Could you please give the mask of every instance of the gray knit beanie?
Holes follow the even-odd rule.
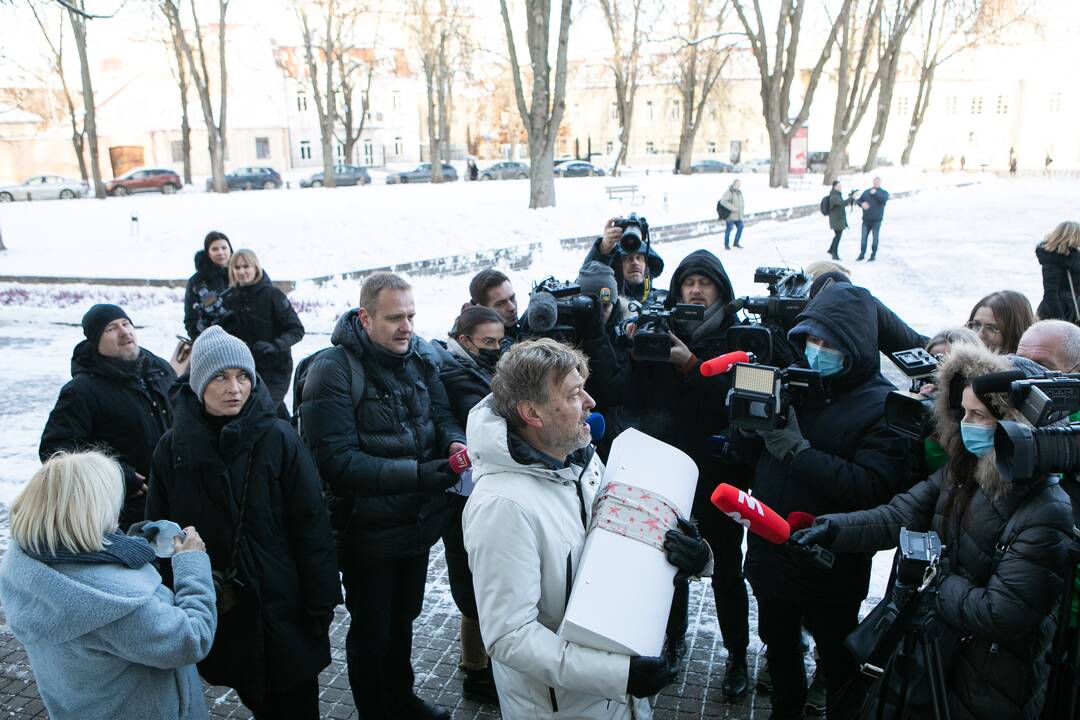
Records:
[[[604,305],[617,301],[618,294],[617,283],[613,269],[609,266],[597,261],[589,261],[581,269],[577,278],[577,283],[581,288],[582,295],[593,295],[598,297]]]
[[[212,326],[196,338],[192,347],[189,376],[189,384],[201,404],[207,386],[217,374],[228,368],[236,368],[246,371],[251,378],[253,388],[256,382],[256,373],[254,359],[249,349],[243,341],[230,335],[218,326]]]

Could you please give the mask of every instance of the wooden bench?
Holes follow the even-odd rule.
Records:
[[[645,196],[639,193],[639,189],[637,185],[624,185],[620,186],[606,186],[606,190],[608,195],[609,200],[619,199],[629,197],[631,203],[638,201],[644,201]]]

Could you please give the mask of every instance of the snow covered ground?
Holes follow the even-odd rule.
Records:
[[[509,273],[523,301],[532,281],[549,274],[573,279],[583,254],[563,251],[554,239],[597,231],[617,208],[603,199],[604,178],[559,181],[559,208],[535,212],[524,210],[526,183],[505,182],[437,187],[373,187],[327,191],[284,191],[215,196],[198,193],[101,201],[4,205],[0,215],[8,252],[0,255],[0,274],[179,277],[189,274],[191,253],[208,227],[220,227],[260,254],[273,277],[297,278],[530,240],[544,240],[544,250],[531,269]],[[914,186],[916,178],[942,184],[938,189],[892,202],[887,208],[878,263],[856,263],[858,214],[854,212],[839,251],[855,282],[866,286],[924,334],[963,323],[978,297],[1005,287],[1025,292],[1035,306],[1041,297],[1040,275],[1033,247],[1059,221],[1076,218],[1080,182],[979,178],[981,185],[947,188],[960,175],[912,177],[908,185],[885,185],[890,191]],[[0,503],[8,503],[39,464],[35,449],[59,387],[68,379],[71,348],[82,338],[79,319],[94,301],[122,304],[139,326],[141,344],[167,357],[182,331],[182,290],[89,286],[0,284],[0,398],[4,431],[0,438]],[[817,215],[793,221],[764,223],[747,228],[743,240],[746,249],[724,252],[721,236],[656,246],[668,265],[662,286],[682,256],[702,246],[716,251],[724,262],[739,295],[762,292],[751,280],[756,265],[803,264],[823,258],[831,236],[826,219]],[[647,177],[634,180],[651,194],[645,210],[656,223],[707,217],[729,176]],[[358,300],[358,283],[348,282],[320,286],[302,282],[291,296],[309,332],[293,353],[296,360],[327,344],[335,319]],[[467,296],[468,275],[415,279],[418,333],[426,337],[443,336]],[[750,209],[816,202],[822,190],[765,191],[758,176],[743,176]],[[127,214],[136,206],[145,225],[139,240],[128,238]],[[887,555],[880,557],[871,595],[879,595],[887,572]],[[669,194],[669,214],[654,213],[654,187]]]

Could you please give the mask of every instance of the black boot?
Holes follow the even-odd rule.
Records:
[[[722,681],[721,688],[722,694],[725,700],[732,703],[737,702],[747,695],[749,688],[746,656],[743,654],[738,656],[729,655],[726,664],[725,676]]]
[[[860,254],[856,259],[856,261],[860,261],[864,260],[865,256],[864,254]]]
[[[873,253],[869,259],[869,261],[871,261],[872,262],[876,260],[876,253]]]
[[[481,670],[463,669],[463,698],[481,704],[499,705],[499,701],[491,665]]]
[[[444,708],[427,702],[415,695],[411,695],[406,701],[390,709],[390,716],[398,720],[451,720],[451,713]]]

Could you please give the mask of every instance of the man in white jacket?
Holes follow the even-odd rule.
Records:
[[[589,370],[584,354],[547,338],[517,344],[500,360],[490,394],[470,414],[467,433],[476,487],[463,512],[464,539],[474,579],[482,636],[491,658],[504,719],[565,717],[613,720],[649,719],[653,717],[646,699],[674,680],[678,666],[674,657],[628,657],[567,642],[556,634],[564,613],[582,551],[603,468],[589,444],[591,431],[585,421],[595,404],[583,388]],[[664,546],[669,559],[681,570],[680,577],[702,573],[712,555],[701,537],[673,530]]]

